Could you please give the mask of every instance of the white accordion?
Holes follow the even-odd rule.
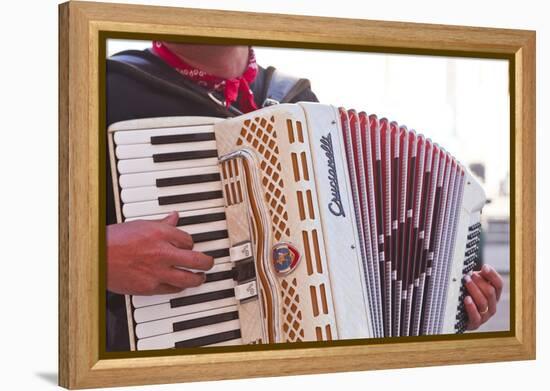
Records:
[[[116,123],[109,127],[108,136],[118,222],[140,219],[159,219],[174,211],[179,211],[179,228],[193,235],[194,249],[211,255],[216,260],[203,285],[174,294],[150,296],[126,296],[131,349],[141,350],[207,346],[371,338],[463,332],[467,321],[462,302],[464,297],[463,276],[474,268],[480,245],[480,212],[486,201],[483,189],[468,171],[440,146],[398,124],[366,114],[314,103],[280,104],[230,119],[199,117],[150,118]]]

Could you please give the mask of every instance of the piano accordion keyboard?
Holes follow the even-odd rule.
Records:
[[[214,268],[206,272],[206,282],[200,286],[169,295],[135,296],[128,297],[129,314],[132,323],[131,344],[134,349],[141,350],[204,346],[221,346],[242,344],[238,303],[235,290],[245,269],[236,270],[231,258],[231,241],[229,237],[220,166],[218,164],[214,133],[212,124],[192,124],[188,126],[152,127],[148,129],[124,129],[112,131],[109,139],[112,163],[116,170],[116,186],[119,190],[117,212],[119,221],[148,220],[158,220],[175,210],[180,216],[176,227],[192,235],[194,243],[193,250],[203,252],[215,258]],[[227,199],[236,204],[242,201],[242,192],[237,178],[226,176],[227,185],[232,192]],[[251,241],[246,233],[240,235],[243,242]],[[236,162],[231,162],[231,170],[238,170]]]

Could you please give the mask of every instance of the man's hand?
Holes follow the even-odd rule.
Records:
[[[502,278],[495,269],[488,265],[484,265],[479,272],[475,272],[465,277],[465,285],[469,294],[464,300],[465,307],[468,317],[467,330],[474,330],[478,328],[494,315],[497,309],[497,304],[501,295],[503,284]]]
[[[198,286],[204,282],[205,278],[204,273],[197,273],[176,268],[175,266],[192,269],[203,270],[209,270],[213,265],[213,258],[200,252],[192,251],[193,243],[190,235],[177,228],[178,214],[174,212],[160,221],[152,221],[140,220],[107,226],[107,289],[114,293],[138,295],[146,295],[176,293],[186,288]]]

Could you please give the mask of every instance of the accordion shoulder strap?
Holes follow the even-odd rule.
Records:
[[[310,88],[310,84],[309,80],[292,76],[277,70],[271,66],[266,69],[265,84],[266,93],[264,94],[265,100],[263,106],[267,106],[280,103],[287,103],[292,102],[292,100],[302,92]]]

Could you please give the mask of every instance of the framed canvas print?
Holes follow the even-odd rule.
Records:
[[[60,304],[60,385],[69,388],[113,386],[528,359],[535,358],[535,35],[530,31],[79,2],[60,4]]]

